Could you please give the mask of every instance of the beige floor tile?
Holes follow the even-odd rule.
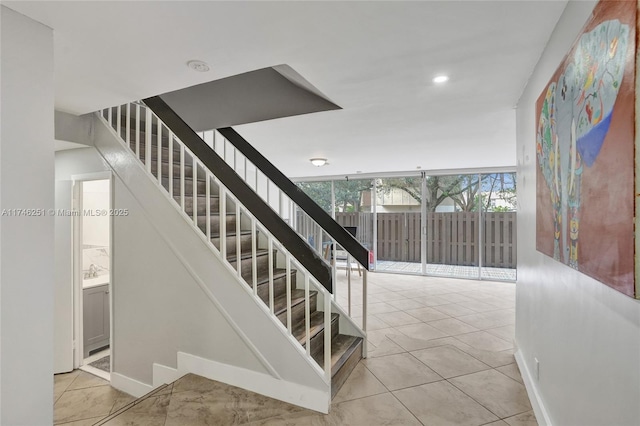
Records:
[[[130,403],[136,400],[136,398],[130,395],[120,392],[110,412],[110,414],[112,414],[121,409]]]
[[[490,367],[457,348],[453,346],[447,345],[411,352],[412,355],[432,369],[441,376],[445,378],[449,378],[485,370],[490,369]]]
[[[402,311],[396,311],[398,312],[393,312],[377,314],[376,317],[380,319],[390,326],[395,327],[412,324],[419,323],[422,321]]]
[[[409,337],[399,332],[394,333],[396,334],[390,333],[389,338],[407,351],[411,351],[445,345],[450,344],[455,339],[452,337],[447,337],[429,340],[419,339]],[[460,344],[462,342],[455,341]]]
[[[447,337],[447,335],[441,331],[427,324],[422,323],[416,324],[399,327],[395,328],[399,331],[409,337],[420,339],[427,340],[435,339],[443,337]]]
[[[425,306],[430,307],[438,306],[441,305],[450,304],[449,300],[444,299],[440,296],[436,295],[430,295],[428,296],[416,298],[414,299]]]
[[[374,346],[370,345],[367,354],[368,358],[372,358],[394,354],[405,352],[407,351],[388,338],[386,338],[380,342],[378,346]]]
[[[456,303],[446,304],[442,305],[434,306],[434,309],[447,315],[453,317],[476,314],[476,312],[470,309],[464,307]]]
[[[402,300],[406,300],[405,296],[394,291],[386,291],[381,293],[377,293],[376,296],[378,299],[383,301],[387,303],[391,301]]]
[[[379,330],[392,327],[391,326],[379,318],[374,315],[367,315],[367,332],[372,331]],[[352,317],[352,318],[356,324],[361,325],[362,323],[362,317]]]
[[[354,369],[334,398],[332,404],[383,393],[387,392],[386,388],[365,366],[363,362],[360,362]]]
[[[67,390],[73,390],[86,388],[98,386],[109,386],[109,382],[101,378],[80,370],[71,384],[67,388]]]
[[[63,393],[70,385],[76,378],[80,372],[80,370],[75,370],[69,373],[59,374],[54,375],[54,402],[58,400]]]
[[[414,309],[418,309],[424,307],[424,305],[415,299],[403,299],[399,300],[391,300],[387,302],[387,303],[404,311]]]
[[[416,387],[395,391],[394,395],[425,425],[436,426],[473,426],[482,425],[499,419],[496,416],[446,381],[441,381]]]
[[[457,339],[477,349],[497,352],[513,348],[513,344],[484,331],[477,332],[459,335],[455,337]]]
[[[509,417],[518,414],[532,410],[527,393],[523,385],[495,370],[488,370],[454,378],[449,380],[451,383],[473,398],[495,414],[501,418]]]
[[[383,313],[394,312],[399,311],[399,309],[384,302],[380,302],[376,303],[370,303],[367,310],[368,314],[378,314]]]
[[[466,295],[458,293],[448,293],[450,294],[445,294],[441,296],[442,298],[451,302],[452,303],[467,302],[476,300],[475,298],[466,296]],[[473,293],[469,293],[472,294],[473,296]]]
[[[366,366],[389,390],[396,390],[441,380],[443,379],[431,369],[408,353],[402,353],[381,357],[368,359],[363,361]]]
[[[513,341],[515,337],[515,325],[506,325],[501,327],[486,329],[485,331],[495,336],[503,339],[509,342]]]
[[[337,426],[335,422],[332,422],[328,415],[326,415],[319,413],[310,413],[312,414],[306,413],[299,413],[283,416],[279,416],[250,422],[245,425],[250,426],[329,426],[327,425]]]
[[[482,426],[509,426],[506,422],[502,420],[497,420],[499,421],[492,422],[485,425]]]
[[[110,426],[123,426],[127,425],[146,426],[152,426],[164,424],[167,414],[171,396],[172,395],[166,394],[165,395],[149,397],[140,402],[106,422],[105,425]]]
[[[522,384],[524,384],[520,371],[516,363],[512,363],[504,366],[498,367],[497,366],[496,370],[517,381]]]
[[[458,302],[458,304],[479,313],[493,311],[497,309],[495,306],[489,304],[474,300],[469,300],[471,301],[466,301]]]
[[[529,411],[512,417],[510,417],[503,420],[510,426],[539,426],[533,411]]]
[[[115,402],[121,393],[115,389],[109,386],[98,386],[94,387],[66,391],[58,400],[54,405],[54,423],[60,423],[81,420],[96,417],[106,417],[110,412]]]
[[[446,313],[441,312],[434,307],[423,307],[423,308],[407,310],[405,312],[410,315],[424,322],[427,322],[436,320],[449,318],[449,315],[445,314]]]
[[[453,336],[472,332],[479,331],[478,329],[470,325],[458,320],[454,318],[448,318],[429,322],[428,324],[440,330],[449,336]]]
[[[331,424],[339,425],[368,426],[419,426],[420,422],[390,393],[368,397],[345,402],[336,405],[332,407],[329,417]]]
[[[388,328],[376,330],[367,330],[367,337],[368,341],[377,346],[385,339],[390,335],[403,334],[399,332],[399,331],[392,327],[388,327]]]

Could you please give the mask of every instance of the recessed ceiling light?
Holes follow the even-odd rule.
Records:
[[[192,69],[198,72],[206,72],[210,70],[210,68],[208,64],[202,61],[198,60],[191,60],[187,62],[187,66]]]
[[[434,83],[440,84],[444,83],[449,80],[449,77],[445,75],[440,75],[433,78],[433,80]]]
[[[310,160],[313,165],[317,167],[319,167],[323,166],[327,164],[327,159],[325,158],[311,158]]]

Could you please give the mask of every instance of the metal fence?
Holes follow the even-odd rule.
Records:
[[[467,266],[475,266],[479,265],[478,222],[478,212],[451,212],[449,213],[427,213],[426,229],[427,255],[427,263]],[[421,262],[421,214],[417,212],[406,213],[377,213],[377,260],[409,262]],[[484,226],[482,230],[483,258],[483,267],[516,268],[516,212],[485,212],[483,216]],[[373,244],[373,213],[336,213],[336,219],[342,226],[358,226],[357,238],[366,247],[371,248]]]

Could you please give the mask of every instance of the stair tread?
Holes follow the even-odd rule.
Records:
[[[324,330],[324,311],[316,311],[310,314],[310,338],[313,338],[323,330]],[[305,321],[300,321],[300,323],[292,327],[292,335],[305,347],[306,333],[305,329],[306,327]],[[339,316],[338,314],[332,312],[331,317],[332,324]]]
[[[363,340],[361,337],[341,334],[338,334],[332,341],[331,365],[332,371],[332,377],[335,375],[358,347]],[[324,358],[324,351],[318,354],[316,361],[321,366],[323,366]]]
[[[230,262],[235,262],[236,260],[236,255],[235,251],[232,253],[227,253],[227,260]],[[269,250],[267,249],[257,249],[256,254],[257,257],[262,256],[268,254]],[[251,258],[252,254],[251,252],[242,252],[241,255],[240,260],[243,260]]]
[[[274,297],[274,314],[277,316],[285,313],[287,309],[286,298],[287,296],[285,291],[283,294]],[[294,289],[291,293],[291,304],[292,308],[300,303],[304,303],[305,297],[305,291],[300,289]],[[316,291],[310,291],[310,297],[316,294]]]
[[[253,234],[251,230],[241,230],[240,233],[241,236],[245,236]],[[233,232],[227,232],[226,237],[235,237],[236,235],[235,228],[234,226]],[[218,233],[212,233],[211,235],[211,239],[217,239],[221,237],[222,236]]]

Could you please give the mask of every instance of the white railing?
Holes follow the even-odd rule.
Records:
[[[338,252],[343,250],[325,230],[310,216],[301,208],[267,176],[239,150],[219,132],[216,129],[197,133],[245,182],[252,189],[287,223],[314,249],[319,256],[327,261],[332,266],[332,279],[334,287],[333,293],[334,297],[338,294],[337,265],[335,259]],[[351,296],[352,292],[351,273],[352,257],[347,253],[345,266],[348,270],[347,277],[347,304],[346,309],[350,317],[353,305]],[[367,265],[361,265],[363,270],[362,307],[363,311],[362,324],[362,330],[366,331],[367,289]]]
[[[360,329],[332,299],[331,295],[296,259],[204,165],[161,121],[150,109],[139,102],[106,109],[98,113],[99,118],[117,133],[123,145],[137,157],[148,174],[166,194],[187,221],[204,236],[209,247],[238,279],[263,309],[267,310],[276,324],[292,339],[303,345],[295,345],[310,359],[314,359],[312,355],[310,322],[311,314],[311,291],[318,292],[318,308],[324,309],[324,348],[322,365],[316,362],[312,363],[328,384],[331,380],[332,310],[336,311],[345,317],[355,328]],[[293,288],[304,292],[304,334],[301,340],[293,335],[292,312]],[[275,304],[274,275],[276,269],[285,270],[286,310],[276,317]],[[267,271],[267,298],[259,294],[258,271],[261,267]],[[218,233],[214,232],[212,220],[216,213],[218,218]],[[227,222],[236,228],[228,233]],[[292,271],[296,271],[296,281],[292,282]],[[249,235],[250,245],[242,239]],[[284,322],[280,317],[286,312]],[[211,201],[217,199],[217,204]]]

